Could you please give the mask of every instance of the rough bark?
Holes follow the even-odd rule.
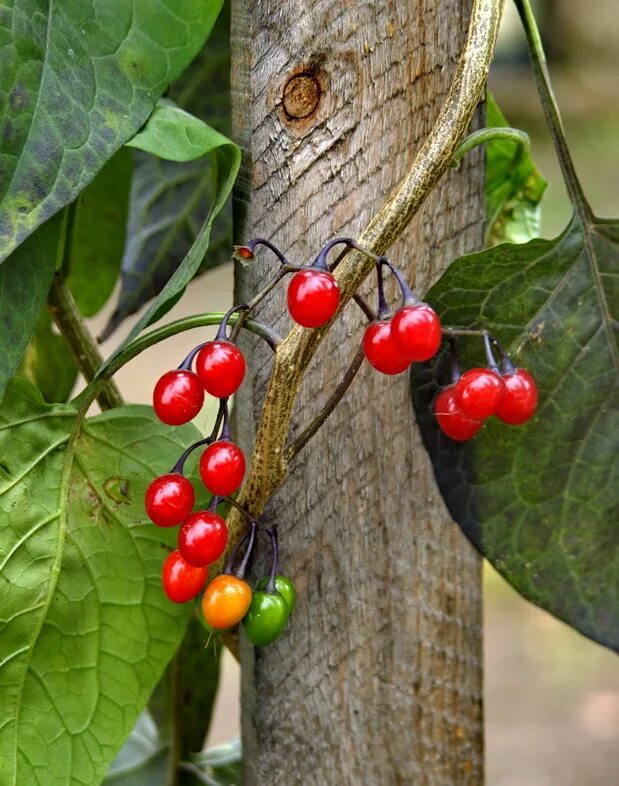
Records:
[[[278,522],[284,569],[299,587],[298,605],[286,635],[270,648],[255,652],[243,645],[243,734],[247,785],[474,784],[482,783],[481,608],[479,561],[445,512],[413,420],[406,375],[389,380],[364,366],[340,406],[296,461],[286,482],[269,503],[264,519]],[[334,235],[357,235],[406,171],[437,113],[454,71],[466,29],[468,3],[457,0],[413,0],[346,3],[323,0],[245,3],[233,0],[233,108],[235,132],[245,151],[245,168],[235,200],[238,241],[260,234],[278,244],[293,261],[307,261]],[[483,186],[481,155],[474,152],[461,168],[445,177],[390,254],[422,293],[452,258],[479,246],[482,240]],[[293,431],[303,428],[324,401],[353,356],[363,331],[363,316],[350,304],[322,345],[301,388]],[[237,400],[242,440],[250,446],[269,371],[269,352],[252,340],[247,345],[253,382]],[[258,261],[238,272],[238,300],[261,287],[275,267],[264,251]],[[284,287],[264,305],[261,316],[287,331]]]

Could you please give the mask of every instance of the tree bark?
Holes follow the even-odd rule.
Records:
[[[285,635],[268,649],[254,650],[242,642],[242,718],[246,784],[253,786],[481,784],[483,775],[480,561],[445,511],[413,419],[407,374],[388,379],[364,365],[338,408],[297,459],[285,484],[270,501],[263,521],[279,524],[283,571],[294,578],[299,601]],[[259,234],[276,243],[294,263],[310,261],[325,242],[338,235],[357,236],[408,168],[440,108],[458,60],[468,21],[468,0],[386,0],[369,2],[232,0],[233,130],[244,151],[244,166],[235,197],[235,229],[239,243]],[[483,238],[483,169],[481,152],[473,152],[459,169],[444,177],[390,255],[422,294],[454,257],[479,247]],[[305,427],[338,382],[356,351],[364,328],[364,315],[351,303],[324,341],[300,390],[292,434]],[[249,450],[270,370],[269,350],[245,337],[251,381],[237,398],[237,424],[241,442]],[[237,271],[237,300],[245,300],[273,274],[274,262],[262,250],[254,263]],[[278,288],[258,314],[285,334],[290,324],[285,307],[285,287]],[[374,279],[364,289],[374,301]]]

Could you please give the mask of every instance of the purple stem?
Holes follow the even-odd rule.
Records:
[[[490,336],[486,330],[483,335],[483,339],[484,345],[487,361],[487,367],[496,373],[500,373],[500,370],[496,362],[496,360],[492,351],[491,340]]]

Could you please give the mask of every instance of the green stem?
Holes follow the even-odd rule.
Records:
[[[118,370],[146,349],[177,334],[193,329],[208,326],[219,325],[225,315],[225,312],[211,312],[204,314],[194,315],[179,319],[157,328],[133,340],[113,359],[105,369],[100,378],[108,381]],[[270,342],[278,343],[279,338],[268,326],[251,319],[244,319],[242,323],[244,328]],[[230,316],[228,324],[235,326],[241,316],[237,313]]]
[[[92,383],[103,360],[96,342],[86,326],[84,319],[61,272],[57,272],[52,282],[47,302],[55,323],[71,349],[79,369],[88,383]],[[96,397],[103,410],[121,406],[124,402],[120,393],[115,383],[109,381],[98,390]]]
[[[576,211],[584,223],[592,218],[592,211],[585,197],[576,173],[565,135],[564,129],[557,102],[552,87],[544,51],[539,31],[529,0],[514,0],[523,25],[528,45],[539,96],[559,161],[563,177],[568,193]]]
[[[472,149],[482,144],[496,140],[502,140],[513,142],[516,146],[516,150],[513,162],[514,168],[518,165],[524,156],[530,149],[530,139],[527,133],[519,129],[508,127],[492,127],[478,130],[467,136],[460,144],[456,150],[450,164],[452,168],[457,166],[461,158]]]

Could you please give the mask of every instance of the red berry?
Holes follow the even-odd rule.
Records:
[[[227,496],[233,493],[241,486],[245,472],[245,459],[242,451],[235,443],[225,440],[219,440],[208,447],[201,456],[199,468],[201,477],[206,487],[213,495],[222,496]]]
[[[204,398],[204,390],[196,374],[191,371],[178,369],[166,373],[157,381],[153,394],[153,407],[158,418],[163,422],[169,425],[181,425],[190,421],[198,414],[202,406]]]
[[[393,339],[389,321],[384,320],[370,324],[366,329],[363,338],[363,348],[366,358],[372,367],[385,374],[392,375],[398,374],[406,370],[410,365],[410,361],[401,352]]]
[[[452,385],[440,391],[434,403],[434,412],[441,430],[450,438],[457,441],[465,441],[473,437],[482,428],[482,422],[476,420],[470,419],[463,415],[456,405],[454,393],[454,386]]]
[[[145,507],[147,515],[158,527],[170,527],[181,523],[191,512],[195,498],[194,488],[189,480],[179,473],[170,473],[155,478],[148,486],[145,496]]]
[[[518,367],[513,373],[504,375],[503,379],[505,390],[504,396],[495,413],[498,418],[507,423],[514,425],[522,424],[532,416],[537,406],[538,398],[536,384],[530,373]]]
[[[311,268],[295,273],[289,284],[287,294],[288,309],[294,321],[305,327],[312,328],[320,327],[331,319],[336,312],[339,305],[340,297],[339,288],[332,274],[326,271]]]
[[[196,371],[200,381],[207,393],[218,398],[226,398],[236,392],[243,380],[246,368],[244,356],[235,344],[226,340],[215,340],[205,344],[198,354],[196,361]]]
[[[474,368],[467,371],[459,378],[454,387],[454,396],[457,407],[465,416],[475,420],[482,420],[496,413],[504,394],[504,383],[500,374],[488,368]]]
[[[419,362],[428,360],[436,354],[441,344],[441,325],[438,315],[430,306],[424,303],[418,305],[404,306],[395,313],[391,323],[391,329],[394,340],[400,350],[409,360]]]
[[[228,533],[226,524],[223,518],[211,511],[199,511],[188,516],[180,528],[178,542],[180,553],[189,564],[195,566],[205,566],[217,560],[225,551]]]
[[[208,570],[204,567],[195,567],[186,562],[177,549],[168,555],[162,567],[162,580],[163,588],[168,598],[175,603],[184,603],[196,597],[206,582]]]

